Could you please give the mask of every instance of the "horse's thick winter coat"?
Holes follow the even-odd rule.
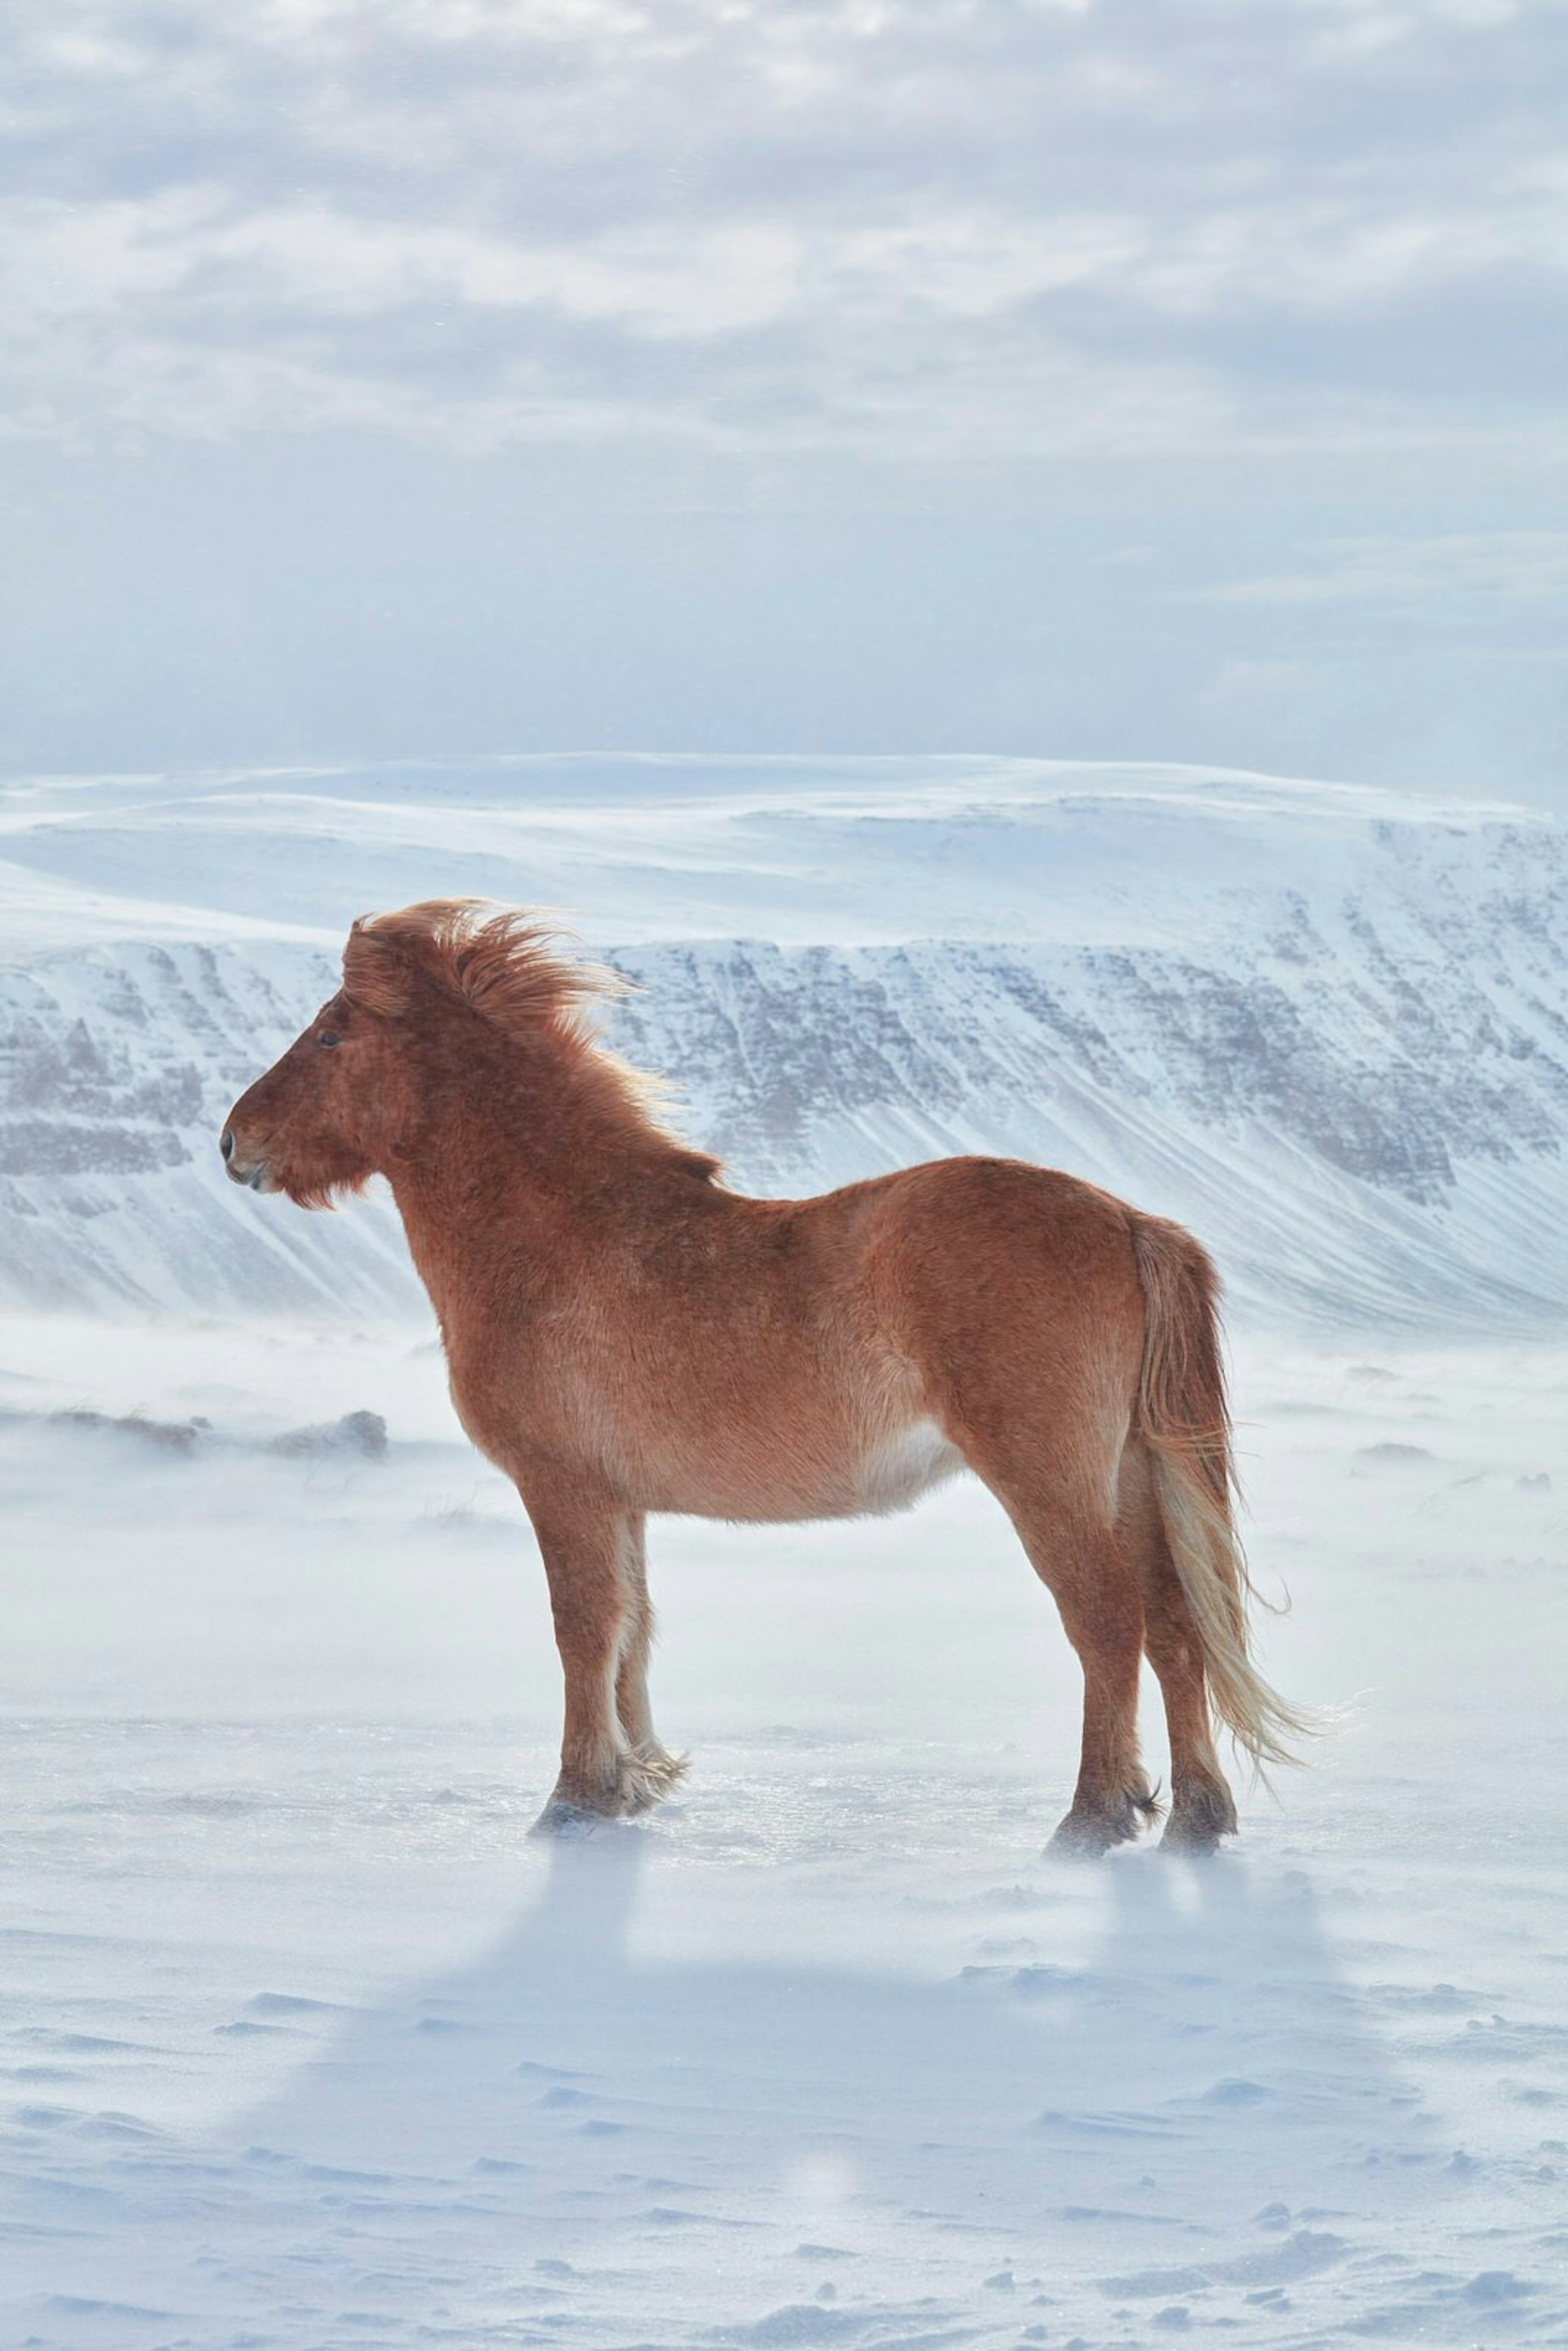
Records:
[[[643,1556],[646,1515],[662,1511],[768,1522],[895,1510],[966,1465],[998,1495],[1060,1611],[1086,1677],[1082,1768],[1059,1842],[1093,1851],[1134,1834],[1157,1809],[1138,1756],[1135,1719],[1141,1656],[1147,1653],[1166,1698],[1173,1761],[1168,1842],[1203,1849],[1235,1829],[1235,1809],[1213,1747],[1218,1719],[1259,1762],[1279,1760],[1303,1722],[1261,1679],[1249,1657],[1246,1575],[1234,1530],[1230,1452],[1212,1265],[1191,1236],[1068,1176],[1015,1162],[971,1156],[926,1165],[800,1202],[747,1198],[725,1188],[716,1162],[674,1142],[657,1120],[654,1092],[596,1042],[585,1008],[615,983],[561,956],[533,918],[441,901],[356,923],[345,953],[342,990],[231,1113],[222,1145],[233,1178],[314,1207],[384,1173],[441,1324],[455,1405],[471,1437],[518,1485],[544,1556],[567,1691],[560,1775],[546,1817],[633,1812],[665,1793],[683,1770],[654,1736],[645,1679],[652,1621]]]

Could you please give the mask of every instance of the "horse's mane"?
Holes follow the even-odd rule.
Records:
[[[465,1004],[497,1029],[528,1045],[548,1041],[558,1047],[609,1108],[618,1108],[651,1139],[676,1147],[692,1172],[712,1176],[720,1163],[676,1142],[662,1123],[668,1090],[664,1081],[632,1069],[601,1042],[591,1008],[628,993],[632,983],[608,967],[580,960],[563,947],[560,930],[538,910],[500,910],[475,898],[429,901],[354,921],[343,955],[343,990],[350,1003],[376,1017],[394,1019],[413,1011],[425,988]]]
[[[378,1017],[395,1018],[412,1008],[423,982],[467,1003],[498,1027],[521,1034],[537,1033],[540,1021],[576,1023],[587,1006],[625,993],[628,983],[611,970],[579,961],[561,949],[560,934],[536,910],[497,910],[478,899],[425,901],[386,914],[361,916],[351,927],[343,960],[344,989],[351,1003]]]

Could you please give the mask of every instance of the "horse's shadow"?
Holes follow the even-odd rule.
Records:
[[[1364,2166],[1396,2165],[1420,2137],[1407,2097],[1341,1984],[1311,1886],[1297,1875],[1261,1881],[1234,1859],[1195,1866],[1140,1854],[1092,1871],[1051,1866],[1025,1894],[1000,1956],[940,1980],[793,1961],[653,1957],[636,1949],[638,1910],[652,1875],[673,1862],[644,1832],[622,1828],[549,1851],[535,1900],[485,1959],[356,2017],[246,2130],[255,2160],[334,2183],[367,2214],[434,2203],[502,2220],[511,2250],[549,2259],[603,2246],[607,2227],[762,2226],[849,2242],[857,2215],[875,2210],[942,2231],[1040,2232],[1053,2214],[1081,2220],[1138,2213],[1155,2231],[1249,2220],[1260,2209],[1343,2206]],[[1099,1918],[1086,1963],[1041,1959],[1058,1919],[1082,1951],[1085,1910]]]

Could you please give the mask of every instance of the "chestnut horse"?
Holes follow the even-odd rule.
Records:
[[[516,1483],[538,1537],[565,1678],[565,1738],[546,1823],[636,1812],[668,1793],[685,1767],[655,1737],[646,1684],[652,1623],[643,1535],[650,1511],[770,1523],[892,1511],[967,1465],[1002,1502],[1080,1656],[1085,1686],[1081,1773],[1056,1844],[1092,1854],[1135,1834],[1159,1810],[1138,1755],[1139,1661],[1146,1652],[1164,1694],[1173,1768],[1166,1844],[1206,1851],[1237,1826],[1213,1732],[1223,1724],[1259,1765],[1283,1760],[1306,1721],[1262,1681],[1248,1655],[1247,1577],[1234,1529],[1231,1460],[1212,1264],[1189,1234],[1062,1173],[978,1155],[928,1164],[800,1201],[742,1197],[658,1123],[653,1090],[596,1041],[587,1008],[618,983],[564,958],[535,917],[445,900],[356,922],[346,945],[341,990],[231,1113],[220,1145],[233,1180],[314,1207],[384,1174],[439,1320],[456,1411],[473,1441]]]

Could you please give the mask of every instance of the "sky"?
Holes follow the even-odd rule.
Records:
[[[1198,761],[1568,804],[1568,0],[9,0],[0,37],[0,480],[9,558],[0,580],[0,769],[137,768],[548,749],[997,753]]]

